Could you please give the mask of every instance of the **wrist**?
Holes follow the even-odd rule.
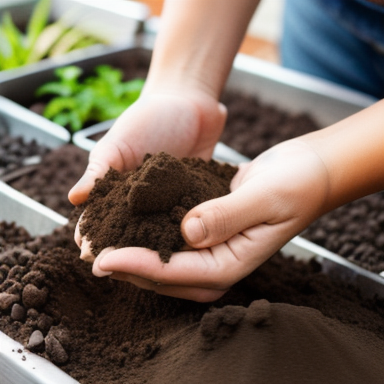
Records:
[[[383,100],[331,126],[303,136],[299,139],[309,144],[322,160],[329,176],[329,194],[324,208],[325,212],[367,195],[384,189],[384,121],[382,115],[384,100]]]

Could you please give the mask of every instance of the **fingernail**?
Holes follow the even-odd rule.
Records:
[[[185,235],[189,243],[193,244],[197,244],[203,241],[206,237],[206,229],[203,222],[201,218],[197,218],[195,217],[188,220],[185,225],[184,228]]]

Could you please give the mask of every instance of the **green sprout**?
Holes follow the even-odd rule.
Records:
[[[81,77],[83,72],[80,67],[72,65],[56,69],[55,74],[60,80],[46,83],[39,87],[36,92],[36,97],[51,96],[44,110],[43,115],[50,120],[62,126],[67,127],[69,131],[73,133],[84,128],[85,124],[105,121],[118,117],[124,110],[138,99],[144,84],[144,79],[135,79],[124,82],[122,71],[107,65],[100,65],[95,67],[95,75],[87,76],[82,82]]]

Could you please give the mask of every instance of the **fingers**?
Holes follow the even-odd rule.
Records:
[[[128,282],[133,284],[139,288],[153,291],[159,294],[177,298],[199,302],[212,302],[217,300],[225,294],[228,290],[218,290],[184,286],[176,286],[166,285],[153,281],[144,279],[137,276],[116,272],[109,276],[113,279]]]
[[[231,275],[238,273],[233,267],[231,271],[227,270],[227,266],[235,264],[236,260],[231,251],[226,244],[221,244],[211,249],[205,249],[197,251],[178,252],[173,254],[169,262],[165,264],[161,261],[157,252],[143,248],[121,248],[97,257],[93,266],[93,273],[98,275],[106,271],[120,272],[131,275],[139,276],[145,279],[158,282],[165,285],[190,286],[220,290],[225,290],[229,288],[235,280]]]
[[[205,248],[226,241],[236,234],[254,226],[262,224],[277,224],[299,218],[297,230],[302,230],[322,212],[322,207],[328,193],[328,175],[323,163],[312,149],[302,143],[292,141],[268,151],[253,161],[241,167],[231,183],[231,193],[225,196],[205,202],[197,206],[187,213],[183,220],[181,228],[184,238],[189,245],[195,248]]]
[[[96,259],[93,265],[93,274],[99,277],[110,275],[111,278],[129,282],[140,288],[154,291],[159,294],[201,302],[210,302],[218,299],[225,294],[231,285],[224,286],[220,278],[218,281],[211,281],[218,274],[213,271],[218,263],[212,259],[209,250],[203,251],[201,256],[197,255],[197,252],[182,252],[173,254],[170,262],[166,264],[162,263],[157,252],[142,248],[126,248],[115,250],[104,250]]]
[[[231,286],[249,274],[263,263],[293,237],[290,223],[286,222],[281,224],[271,225],[264,224],[254,227],[234,236],[225,243],[204,250],[173,253],[169,263],[162,263],[157,252],[148,249],[138,248],[106,249],[97,257],[93,265],[93,274],[100,277],[109,275],[114,279],[130,282],[141,288],[154,291],[160,294],[180,298],[202,302],[207,302],[217,300],[229,290]]]
[[[269,192],[262,192],[262,186],[255,187],[250,181],[229,194],[220,198],[214,199],[203,203],[189,211],[183,220],[181,228],[184,237],[188,244],[195,248],[206,248],[223,242],[246,229],[264,222],[266,220],[270,220],[274,217],[266,215],[265,205],[269,197]]]

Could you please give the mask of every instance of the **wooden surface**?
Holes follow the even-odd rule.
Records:
[[[251,55],[264,60],[276,63],[280,62],[279,61],[278,49],[275,43],[267,40],[248,35],[244,39],[244,40],[239,50],[239,52],[246,54]],[[138,0],[147,5],[150,9],[152,16],[160,16],[161,14],[163,4],[163,0]]]

